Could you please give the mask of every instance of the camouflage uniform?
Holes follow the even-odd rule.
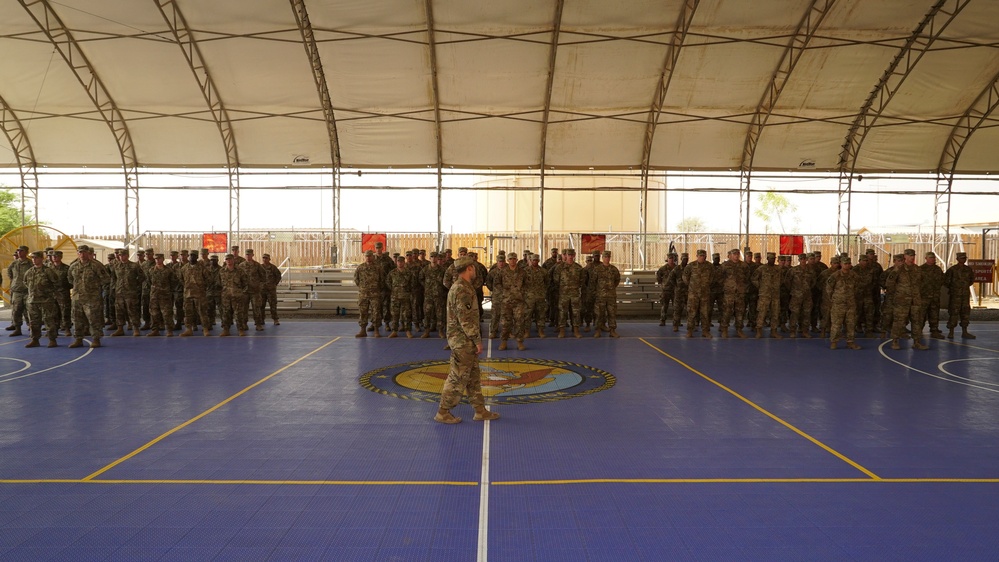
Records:
[[[767,252],[767,263],[757,268],[752,277],[751,282],[758,290],[758,296],[756,326],[756,336],[761,338],[764,325],[768,317],[770,321],[771,337],[781,339],[778,329],[779,321],[780,289],[783,273],[779,266],[775,265],[776,254]]]
[[[898,266],[905,261],[901,253],[893,257],[893,266],[883,271],[880,278],[880,287],[885,289],[885,294],[881,309],[882,314],[881,319],[882,335],[883,339],[888,337],[892,328],[894,316],[894,295],[895,279],[898,273]]]
[[[263,279],[261,287],[261,316],[265,318],[267,306],[269,306],[272,321],[276,325],[280,324],[277,309],[277,286],[280,282],[282,278],[282,274],[279,268],[274,264],[269,262],[270,257],[267,253],[262,256],[267,263],[261,263],[261,269],[263,273]]]
[[[497,256],[497,262],[492,266],[488,272],[485,283],[486,287],[490,290],[491,306],[491,310],[488,335],[490,339],[497,337],[498,332],[502,315],[504,294],[502,285],[497,283],[498,278],[502,271],[506,266],[505,262],[506,258],[504,251],[500,251]]]
[[[751,281],[747,285],[746,298],[746,325],[751,328],[755,327],[757,319],[759,290]],[[749,267],[749,279],[752,280],[756,271],[762,264],[757,261],[760,257],[760,253],[751,254],[746,247],[745,257],[746,255],[746,262]],[[750,255],[753,255],[754,259],[750,259]]]
[[[599,253],[594,251],[594,254],[586,257],[586,264],[583,268],[586,273],[587,282],[581,289],[581,310],[580,314],[582,327],[583,331],[588,331],[590,325],[594,322],[596,315],[596,272],[601,266]],[[597,324],[598,330],[601,325]]]
[[[395,260],[386,252],[382,252],[382,243],[376,243],[376,253],[375,264],[379,266],[381,270],[381,279],[384,281],[387,277],[389,272],[396,267]],[[383,283],[380,289],[381,294],[379,303],[381,308],[379,317],[384,321],[387,328],[390,328],[390,322],[392,318],[390,309],[391,303],[391,296],[389,288]]]
[[[778,263],[781,274],[781,279],[779,293],[779,325],[782,331],[787,332],[788,328],[790,307],[791,289],[791,257],[788,255],[781,255]]]
[[[729,251],[728,259],[720,265],[721,276],[724,300],[719,329],[722,337],[727,338],[729,325],[734,315],[735,323],[735,330],[738,337],[744,337],[743,328],[746,292],[749,281],[749,265],[741,259],[737,261],[732,256],[738,257],[738,249]]]
[[[168,334],[172,336],[173,320],[173,297],[176,286],[179,282],[178,278],[174,269],[165,265],[159,267],[154,263],[153,267],[148,269],[146,273],[150,286],[150,310],[152,334],[157,334],[162,330],[166,330]]]
[[[899,339],[903,337],[906,324],[910,324],[910,329],[913,340],[913,349],[927,349],[921,340],[921,333],[923,321],[921,292],[922,278],[921,271],[914,263],[910,263],[909,257],[914,257],[914,251],[907,249],[905,253],[906,261],[898,270],[894,280],[894,303],[892,337],[892,349],[899,349]]]
[[[145,252],[144,258],[138,262],[143,273],[143,279],[140,296],[140,314],[143,323],[140,329],[149,329],[151,320],[150,301],[150,294],[151,289],[148,277],[148,271],[155,265],[154,260],[154,253],[152,248],[148,248]],[[144,256],[140,251],[139,256]]]
[[[688,264],[688,253],[682,253],[680,264],[670,272],[666,282],[667,286],[674,286],[673,309],[673,331],[677,332],[681,323],[681,319],[685,316],[687,307],[688,293],[687,287],[683,279],[683,272]],[[687,317],[688,322],[691,320]]]
[[[262,265],[258,262],[248,258],[237,267],[243,269],[247,282],[247,298],[244,302],[244,307],[248,313],[251,310],[257,332],[263,330],[264,322],[263,295],[262,290],[265,276]],[[251,250],[247,250],[247,255],[252,257]],[[247,330],[249,325],[244,325],[242,329]]]
[[[218,262],[217,256],[213,256],[208,260],[206,260],[206,273],[208,277],[207,294],[207,304],[210,327],[214,327],[215,323],[219,320],[221,312],[221,297],[220,266]]]
[[[538,265],[539,256],[533,254],[525,271],[526,280],[525,299],[525,313],[528,331],[532,321],[536,323],[538,334],[541,338],[546,337],[544,329],[548,315],[547,308],[548,278],[547,272]]]
[[[855,331],[857,320],[857,296],[861,290],[858,276],[853,269],[849,258],[841,259],[842,268],[828,276],[826,293],[830,301],[830,349],[835,349],[845,324],[847,346],[852,349],[858,349],[855,343]]]
[[[875,331],[875,320],[871,286],[875,284],[874,271],[866,254],[859,257],[859,265],[851,270],[857,274],[856,316],[857,324],[856,330],[860,332],[867,331],[867,337],[874,337]]]
[[[721,270],[720,253],[713,253],[712,258],[713,272],[709,302],[709,318],[715,316],[720,319],[722,317],[724,309],[724,290],[722,272]]]
[[[562,262],[561,266],[556,266],[556,281],[559,293],[559,318],[558,325],[560,338],[564,336],[564,329],[567,323],[570,323],[575,337],[581,337],[579,330],[581,322],[581,289],[588,281],[584,269],[577,263]],[[575,256],[574,250],[567,250],[567,256]]]
[[[945,281],[945,275],[940,266],[926,262],[920,266],[922,280],[920,293],[923,304],[923,316],[929,325],[931,338],[944,339],[939,326],[939,316],[941,296],[941,290]],[[926,254],[926,258],[935,258],[935,254],[931,252]]]
[[[426,265],[426,263],[418,259],[419,255],[419,250],[414,248],[414,262],[406,264],[414,281],[412,286],[411,303],[411,316],[412,320],[418,329],[422,329],[424,320],[424,302],[425,298],[423,286],[418,282]]]
[[[72,263],[67,277],[73,288],[74,340],[73,347],[79,346],[85,333],[89,330],[89,335],[93,337],[95,342],[92,346],[97,347],[102,336],[104,323],[103,312],[103,301],[101,295],[102,288],[111,284],[111,279],[106,266],[93,259],[86,260],[82,258]],[[81,255],[85,253],[89,256],[90,248],[82,244],[78,249]]]
[[[365,331],[370,321],[374,328],[376,336],[379,335],[377,331],[382,319],[381,315],[382,311],[381,299],[384,285],[384,278],[382,266],[373,260],[374,253],[369,250],[366,254],[367,261],[356,268],[353,279],[358,290],[359,324],[362,330],[356,335],[361,338],[366,335]]]
[[[115,302],[115,292],[114,287],[116,282],[114,276],[114,265],[117,261],[115,254],[108,255],[108,264],[100,264],[108,275],[105,283],[101,288],[103,311],[103,316],[106,320],[106,326],[116,325]]]
[[[822,326],[823,319],[823,313],[828,310],[827,303],[823,303],[825,288],[825,282],[829,276],[822,277],[822,273],[831,267],[821,261],[821,252],[815,250],[816,260],[813,267],[816,274],[816,285],[813,291],[813,309],[811,322],[814,329]]]
[[[871,294],[875,323],[873,328],[875,332],[881,330],[882,304],[882,290],[883,286],[880,282],[884,269],[877,260],[877,253],[873,248],[869,248],[866,253],[868,257],[868,261],[869,265],[872,269],[872,281]]]
[[[479,317],[474,286],[458,276],[449,290],[447,297],[447,339],[451,351],[449,372],[441,393],[440,408],[446,410],[454,408],[461,400],[463,394],[468,396],[469,403],[478,408],[484,407],[484,399],[481,389],[481,376],[477,351],[477,346],[481,345]],[[468,258],[461,258],[455,263],[468,265]]]
[[[411,337],[412,323],[411,313],[412,309],[412,292],[415,282],[412,271],[405,264],[403,259],[397,260],[399,266],[389,272],[385,282],[388,287],[391,297],[390,312],[392,320],[390,324],[391,333],[388,337],[395,337],[398,331],[405,331],[407,336]]]
[[[235,260],[231,254],[226,256],[226,265],[219,268],[219,281],[221,289],[221,322],[222,332],[220,336],[230,336],[230,328],[235,320],[239,335],[245,335],[244,328],[247,322],[244,303],[246,297],[247,283],[245,272],[240,268],[235,266]]]
[[[125,252],[125,261],[119,261],[115,267],[115,273],[116,317],[118,329],[113,335],[123,335],[126,324],[130,325],[136,336],[141,325],[140,306],[141,287],[144,277],[142,270],[138,263],[129,261]]]
[[[516,253],[511,253],[508,260],[510,265],[500,270],[494,283],[501,288],[503,296],[501,341],[500,350],[505,349],[506,339],[512,336],[518,343],[518,349],[523,349],[523,341],[527,334],[528,328],[528,322],[525,314],[526,304],[524,295],[527,281],[525,268],[519,267]]]
[[[656,273],[656,282],[660,285],[661,289],[660,300],[661,304],[660,319],[660,326],[665,326],[667,316],[668,308],[673,299],[675,287],[675,280],[673,286],[667,285],[667,280],[672,270],[677,267],[675,261],[676,257],[673,253],[667,259],[667,263],[658,269]]]
[[[702,335],[709,338],[711,323],[710,316],[710,300],[712,283],[715,276],[715,268],[712,263],[699,259],[708,257],[705,250],[698,250],[697,254],[698,260],[689,264],[683,269],[682,280],[687,289],[687,337],[692,337],[695,326],[700,322]]]
[[[173,329],[180,329],[184,321],[184,305],[183,282],[178,282],[175,288],[174,295],[174,324]],[[178,281],[181,277],[180,270],[185,264],[178,259],[178,252],[173,251],[171,254],[171,262],[167,265],[173,269]]]
[[[559,303],[557,283],[553,275],[554,270],[560,262],[557,248],[551,249],[551,256],[542,263],[541,268],[546,272],[548,281],[546,287],[546,296],[547,318],[549,326],[556,326],[558,321],[558,307]]]
[[[47,335],[50,342],[48,347],[55,347],[59,326],[59,312],[56,300],[56,294],[59,289],[59,275],[51,268],[39,264],[22,273],[24,286],[27,292],[25,300],[28,311],[28,318],[31,341],[27,347],[36,347],[41,336],[41,329],[43,322],[48,328]],[[35,252],[32,256],[43,257],[42,252]]]
[[[209,325],[207,306],[207,294],[208,278],[206,269],[196,262],[189,263],[180,268],[180,278],[183,284],[185,304],[185,321],[187,329],[182,335],[190,335],[198,325],[199,319],[205,335],[207,335]]]
[[[53,263],[50,267],[58,276],[57,290],[55,295],[58,311],[58,315],[60,319],[59,328],[65,331],[66,335],[72,335],[72,310],[71,285],[68,279],[69,265],[61,262],[57,263]]]
[[[422,337],[429,337],[429,332],[437,331],[440,336],[444,338],[446,317],[446,295],[444,288],[443,281],[445,270],[439,262],[439,257],[434,251],[431,255],[431,264],[421,270],[421,282],[424,293],[424,333]]]
[[[799,331],[806,338],[811,338],[810,327],[813,288],[815,283],[815,271],[811,265],[805,261],[792,268],[790,276],[791,294],[789,306],[789,325],[791,337],[797,337]]]
[[[819,311],[818,311],[820,330],[820,337],[827,337],[829,333],[831,320],[831,302],[827,294],[827,283],[829,276],[840,269],[840,260],[838,256],[834,256],[831,260],[831,267],[827,267],[819,272],[816,282],[817,286],[821,287],[819,293],[821,297],[818,304]],[[813,317],[815,314],[816,305],[813,300]],[[813,298],[815,293],[813,291]]]
[[[22,323],[30,322],[30,316],[27,309],[26,302],[28,290],[24,282],[24,276],[33,266],[32,261],[23,257],[14,260],[8,267],[8,277],[11,281],[9,286],[12,309],[12,325],[15,326],[14,331],[11,335],[20,335],[20,327]],[[21,246],[18,252],[27,252],[28,248],[25,246]]]
[[[947,326],[949,330],[948,337],[953,338],[954,328],[960,323],[962,330],[962,337],[968,339],[977,339],[968,330],[970,319],[970,309],[971,287],[974,282],[974,274],[972,269],[965,264],[966,253],[960,251],[957,255],[958,263],[949,267],[945,275],[945,283],[949,290],[948,303],[948,319]]]
[[[609,329],[610,337],[619,337],[616,331],[617,323],[616,319],[617,311],[617,294],[616,290],[621,280],[621,274],[617,267],[609,263],[611,251],[604,251],[602,255],[607,263],[602,263],[590,273],[595,279],[595,289],[596,323],[594,337],[599,337],[602,329]]]

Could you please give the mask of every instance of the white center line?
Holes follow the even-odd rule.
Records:
[[[489,472],[490,430],[490,421],[486,420],[483,424],[483,436],[480,484],[480,499],[477,562],[486,562],[488,553],[488,536]],[[488,339],[486,347],[486,358],[492,358],[492,341]]]

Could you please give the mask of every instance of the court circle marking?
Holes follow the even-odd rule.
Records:
[[[615,385],[616,379],[611,373],[589,366],[571,362],[530,358],[482,359],[480,365],[483,394],[487,404],[524,404],[552,402],[585,396],[609,389]],[[361,387],[376,393],[402,399],[437,403],[449,370],[449,360],[426,360],[381,367],[364,373],[359,380]]]

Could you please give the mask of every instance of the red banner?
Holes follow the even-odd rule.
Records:
[[[589,254],[595,251],[599,251],[601,252],[606,249],[606,235],[599,234],[581,234],[581,243],[580,254]]]
[[[804,237],[800,235],[780,235],[779,240],[779,253],[782,255],[791,255],[796,256],[804,252]]]
[[[381,242],[384,250],[386,242],[386,234],[382,233],[369,233],[367,234],[362,234],[362,247],[361,249],[362,253],[368,250],[376,251],[375,245],[377,242]]]
[[[224,254],[228,253],[228,242],[226,233],[203,233],[202,238],[202,247],[208,249],[210,253]]]
[[[977,260],[967,259],[967,265],[973,270],[974,278],[974,282],[983,283],[992,283],[994,278],[995,260],[993,259],[975,259]]]

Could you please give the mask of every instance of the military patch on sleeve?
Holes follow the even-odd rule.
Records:
[[[467,310],[471,310],[471,308],[472,308],[470,303],[466,303],[465,305]]]

